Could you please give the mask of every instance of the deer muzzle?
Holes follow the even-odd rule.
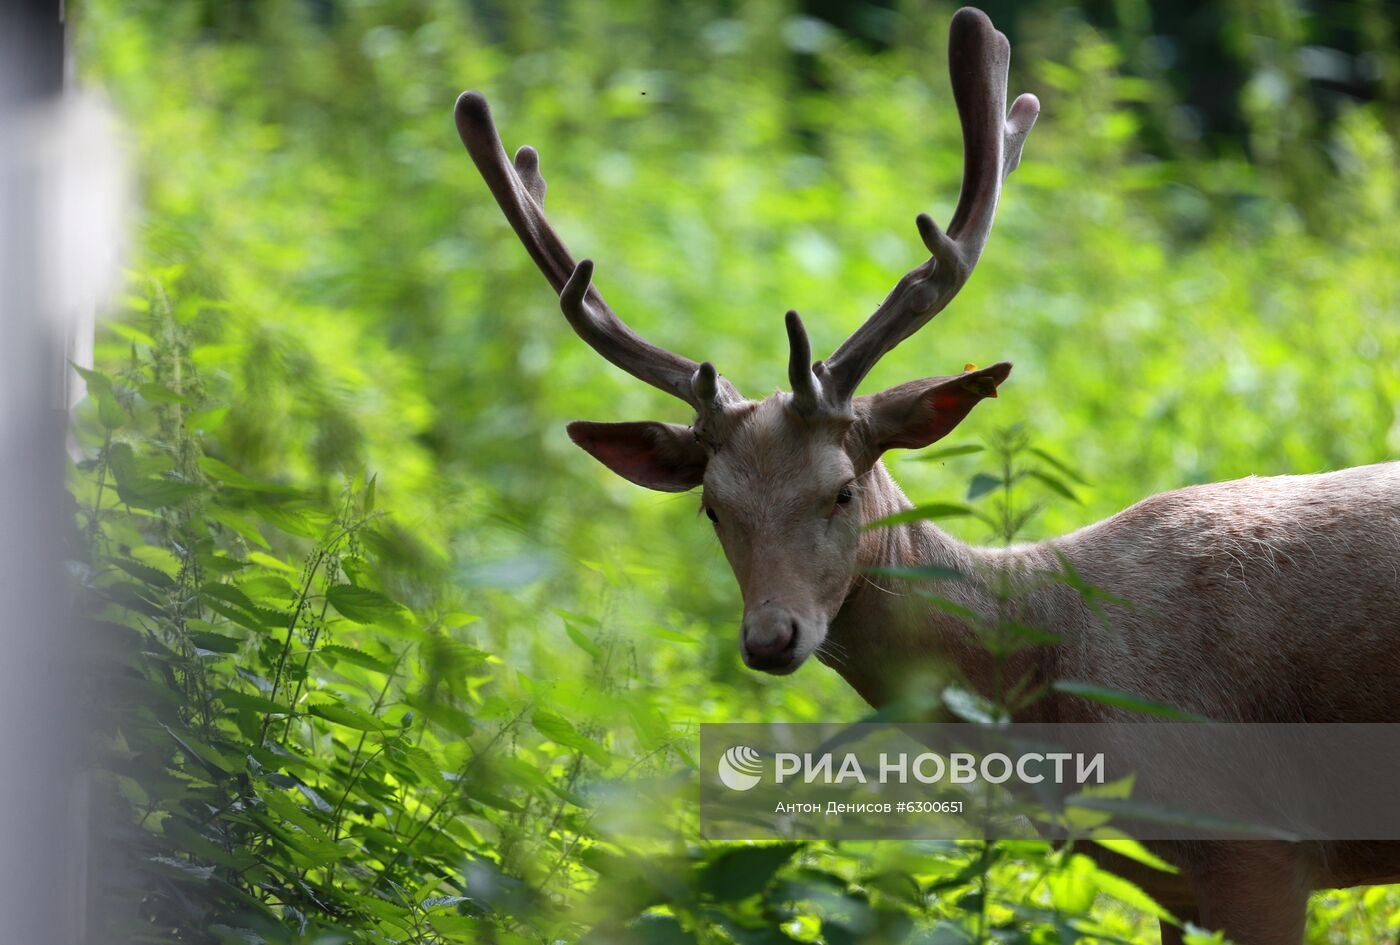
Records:
[[[790,673],[797,669],[805,655],[805,648],[801,646],[804,636],[812,632],[800,616],[782,605],[766,603],[745,613],[741,639],[741,651],[745,663],[749,668],[779,675]]]

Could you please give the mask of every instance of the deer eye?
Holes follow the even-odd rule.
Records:
[[[837,494],[835,501],[837,505],[845,505],[851,502],[853,498],[853,492],[849,484],[842,487]]]
[[[706,505],[704,508],[704,512],[711,522],[717,524],[718,522],[718,517],[715,511],[710,506]]]

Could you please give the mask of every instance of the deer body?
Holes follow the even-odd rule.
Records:
[[[1049,542],[1000,550],[966,547],[925,521],[867,531],[859,552],[865,567],[944,566],[969,577],[937,584],[937,593],[981,615],[996,615],[999,602],[978,575],[1056,573],[1062,553],[1087,583],[1132,605],[1104,604],[1109,627],[1104,627],[1075,590],[1057,582],[1036,587],[1014,602],[1018,622],[1054,632],[1061,642],[1026,655],[1007,675],[1035,674],[1046,684],[1057,678],[1084,681],[1185,709],[1219,721],[1294,722],[1400,722],[1400,463],[1387,463],[1316,475],[1253,478],[1196,486],[1154,496],[1108,519]],[[878,576],[857,583],[832,622],[828,636],[836,645],[825,660],[873,704],[889,700],[895,674],[935,659],[952,661],[983,696],[992,697],[989,658],[964,620],[910,596],[908,583]],[[1030,707],[1028,721],[1130,721],[1126,711],[1053,694]],[[912,507],[882,465],[872,467],[861,513],[870,521]]]
[[[902,277],[874,313],[825,360],[815,361],[801,318],[787,312],[789,392],[748,401],[708,362],[697,362],[644,340],[613,312],[593,283],[593,262],[575,261],[543,213],[546,188],[535,150],[525,146],[508,158],[483,95],[468,91],[457,100],[456,122],[464,144],[511,226],[558,296],[564,316],[576,333],[612,364],[685,402],[695,413],[691,424],[573,422],[572,440],[623,478],[653,489],[679,493],[703,486],[702,503],[738,582],[745,605],[739,650],[749,667],[778,675],[794,672],[812,655],[834,667],[866,700],[879,707],[956,669],[973,688],[992,698],[1069,679],[1136,694],[1222,721],[1400,722],[1400,463],[1319,475],[1242,480],[1163,493],[1095,525],[1047,543],[994,550],[970,548],[923,522],[869,530],[867,523],[910,507],[879,459],[891,449],[919,449],[945,436],[1007,378],[1010,364],[915,381],[859,396],[856,389],[880,358],[942,311],[971,275],[989,237],[1003,182],[1016,167],[1040,105],[1023,94],[1006,109],[1009,44],[980,11],[962,9],[950,28],[949,68],[965,144],[963,190],[945,233],[923,214],[915,220],[929,258]],[[1400,881],[1400,844],[1286,844],[1252,841],[1161,845],[1161,854],[1182,868],[1177,876],[1151,872],[1101,850],[1093,855],[1177,912],[1246,945],[1300,944],[1308,891],[1325,886]],[[966,612],[1053,632],[1059,639],[991,660]],[[1053,693],[1020,703],[1020,716],[1041,721],[1122,720],[1122,710]],[[941,583],[936,592],[963,608],[964,617],[933,605],[912,586],[868,569],[931,565],[956,570],[964,579]],[[1086,583],[1129,603],[1105,605],[1106,629],[1078,591],[1035,578],[1061,569],[1067,560]],[[1164,926],[1164,942],[1181,941],[1173,927]]]

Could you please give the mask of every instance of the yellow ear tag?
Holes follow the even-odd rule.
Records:
[[[977,369],[977,366],[973,363],[969,362],[965,364],[963,371],[973,371]]]

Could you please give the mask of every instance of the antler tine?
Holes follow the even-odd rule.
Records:
[[[741,399],[731,383],[716,374],[712,390],[702,393],[696,389],[701,364],[647,342],[615,314],[592,283],[593,263],[588,258],[576,264],[563,241],[549,223],[542,208],[547,186],[539,171],[539,156],[532,147],[521,147],[513,163],[508,159],[484,96],[480,92],[468,91],[459,96],[454,115],[461,139],[506,218],[541,272],[560,296],[561,309],[574,331],[600,355],[626,372],[690,404],[702,417],[729,402]]]
[[[819,412],[823,406],[821,379],[814,373],[810,340],[800,317],[795,310],[789,310],[784,318],[790,349],[788,373],[792,394],[792,404],[801,415],[810,416]]]
[[[989,235],[1005,177],[1018,165],[1024,142],[1038,114],[1039,102],[1033,95],[1021,95],[1006,115],[1006,86],[1010,52],[1009,43],[981,11],[965,7],[955,14],[950,28],[949,71],[964,138],[964,176],[958,203],[945,234],[926,213],[918,216],[915,223],[931,258],[905,275],[867,321],[842,344],[822,367],[831,403],[848,404],[857,387],[879,359],[937,315],[962,288],[979,259]]]

